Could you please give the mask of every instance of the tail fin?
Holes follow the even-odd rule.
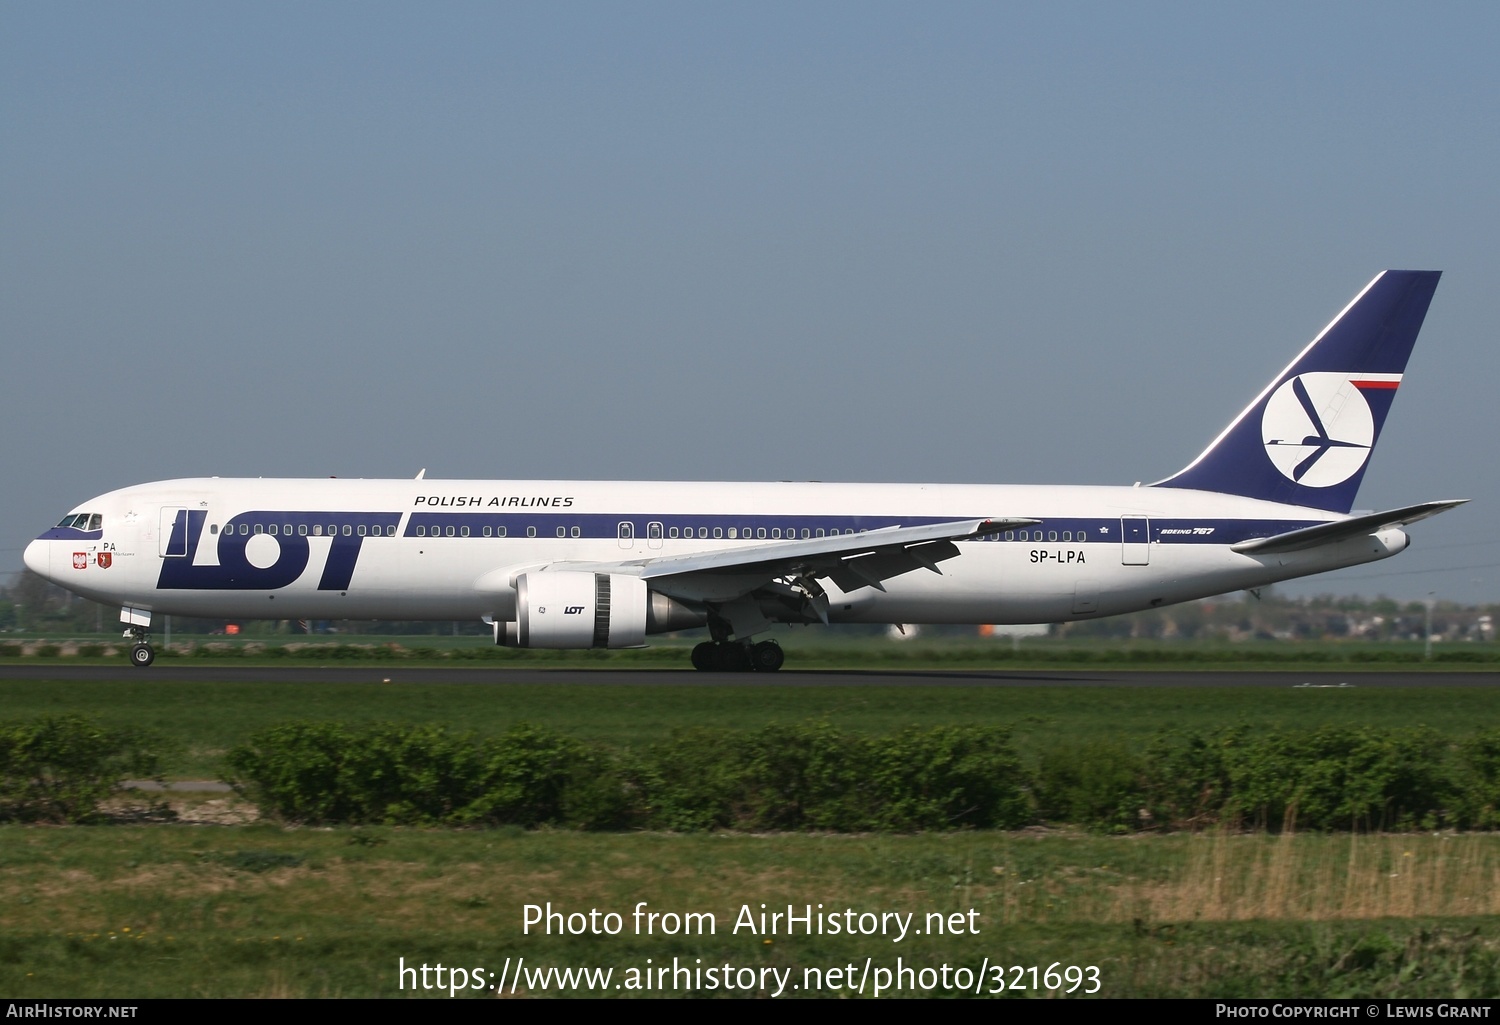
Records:
[[[1152,486],[1205,490],[1347,513],[1351,507],[1440,277],[1440,271],[1382,271],[1189,466]]]

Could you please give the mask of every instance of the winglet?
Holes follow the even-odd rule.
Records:
[[[1154,486],[1212,491],[1345,513],[1349,512],[1439,280],[1440,271],[1382,271],[1190,465]]]

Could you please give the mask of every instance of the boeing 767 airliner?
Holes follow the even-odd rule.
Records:
[[[27,546],[24,562],[38,574],[92,600],[119,605],[137,666],[153,663],[149,630],[156,615],[284,619],[482,619],[492,624],[496,643],[526,648],[615,648],[641,646],[649,634],[707,626],[711,637],[692,652],[697,669],[776,671],[784,661],[780,646],[761,636],[775,623],[1036,623],[1088,619],[1151,608],[1383,559],[1408,547],[1404,526],[1462,503],[1450,499],[1357,516],[1349,512],[1439,279],[1439,272],[1391,270],[1378,275],[1184,470],[1149,487],[539,481],[184,479],[128,487],[88,500]]]

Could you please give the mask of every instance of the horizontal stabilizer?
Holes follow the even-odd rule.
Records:
[[[1447,500],[1429,502],[1393,510],[1362,515],[1287,532],[1269,537],[1249,540],[1233,545],[1231,550],[1243,554],[1269,554],[1304,550],[1352,538],[1367,536],[1382,529],[1409,524],[1435,515],[1467,502],[1469,500]]]

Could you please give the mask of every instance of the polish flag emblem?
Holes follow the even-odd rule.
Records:
[[[78,569],[85,569],[88,564],[88,560],[87,553],[83,552],[73,552],[73,568]]]
[[[101,569],[106,569],[110,567],[112,563],[112,553],[106,552],[100,552],[96,558],[96,565]]]

